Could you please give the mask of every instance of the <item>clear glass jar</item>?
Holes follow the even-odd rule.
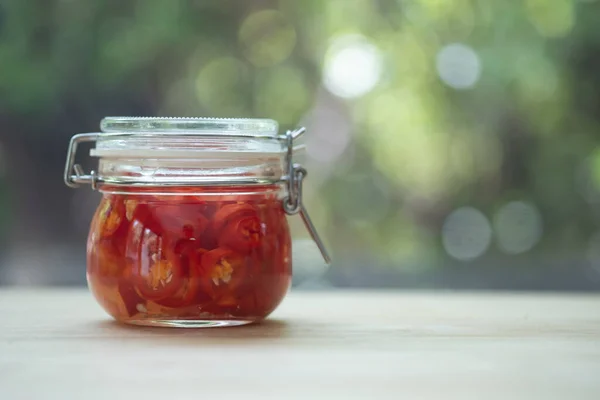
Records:
[[[139,118],[118,117],[103,119],[100,133],[76,134],[71,141],[65,172],[65,183],[73,188],[86,183],[102,192],[103,197],[92,221],[87,246],[87,278],[90,289],[103,308],[118,321],[141,325],[195,327],[239,325],[261,320],[270,314],[283,299],[291,284],[291,241],[286,215],[300,213],[328,263],[328,257],[301,203],[301,187],[306,171],[292,161],[294,139],[304,132],[303,128],[280,136],[276,121],[247,119],[167,118]],[[78,143],[95,140],[96,146],[89,154],[99,158],[98,170],[87,174],[74,162]]]

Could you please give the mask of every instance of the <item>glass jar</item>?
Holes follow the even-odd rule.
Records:
[[[291,285],[291,241],[286,215],[300,214],[327,263],[329,258],[302,204],[302,181],[307,172],[299,165],[292,163],[294,140],[304,132],[304,127],[280,136],[276,121],[251,119],[167,118],[112,117],[101,120],[101,132],[75,135],[71,140],[65,170],[65,183],[72,188],[88,183],[104,195],[93,218],[87,244],[87,278],[90,289],[103,308],[118,321],[140,325],[196,327],[242,325],[263,319],[277,307]],[[75,161],[78,144],[92,141],[97,142],[90,155],[99,158],[98,169],[88,174]]]

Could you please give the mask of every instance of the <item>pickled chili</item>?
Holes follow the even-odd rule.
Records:
[[[157,320],[231,320],[255,321],[264,318],[276,308],[286,294],[291,282],[291,243],[285,213],[275,190],[268,188],[256,189],[249,193],[230,189],[223,195],[224,191],[181,187],[174,189],[161,188],[158,195],[151,190],[131,189],[125,192],[105,185],[104,196],[92,222],[88,243],[88,283],[93,293],[100,303],[115,319],[126,322]]]

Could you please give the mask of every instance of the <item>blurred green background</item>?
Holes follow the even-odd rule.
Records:
[[[69,190],[60,181],[69,138],[74,133],[97,131],[100,118],[109,115],[253,117],[276,118],[284,129],[305,125],[308,150],[302,161],[309,170],[305,202],[334,253],[335,263],[323,276],[318,256],[308,251],[296,266],[300,276],[309,276],[308,287],[349,286],[600,290],[600,0],[534,0],[512,1],[474,0],[214,0],[191,1],[137,0],[6,0],[0,3],[0,283],[5,285],[84,284],[85,237],[99,195],[88,188]],[[297,220],[292,223],[297,237],[307,236]]]

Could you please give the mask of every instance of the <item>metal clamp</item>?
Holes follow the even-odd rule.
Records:
[[[300,215],[309,233],[316,244],[325,262],[330,265],[331,260],[330,256],[325,246],[309,216],[307,211],[302,202],[302,183],[308,172],[299,164],[293,163],[294,141],[303,134],[305,133],[306,129],[302,127],[292,131],[287,131],[285,135],[281,135],[276,138],[286,142],[287,150],[285,157],[285,164],[287,175],[280,180],[286,182],[287,190],[287,195],[283,200],[282,205],[287,215]],[[90,184],[94,191],[104,181],[93,169],[89,174],[85,174],[81,165],[75,163],[78,145],[85,142],[93,142],[97,140],[100,134],[98,133],[86,133],[74,135],[70,140],[64,174],[64,181],[67,186],[73,188],[77,188],[84,184]],[[241,181],[236,184],[242,184],[245,182]],[[201,185],[195,181],[194,185]],[[205,185],[211,184],[215,183],[205,183]],[[257,182],[247,182],[254,184]]]
[[[93,169],[89,174],[85,174],[80,164],[75,164],[76,155],[77,151],[77,147],[80,143],[96,141],[99,135],[98,133],[86,133],[84,134],[78,134],[73,136],[70,140],[64,174],[64,181],[67,186],[73,188],[77,188],[83,184],[91,184],[92,189],[96,190],[99,180],[95,171]]]
[[[294,140],[301,136],[306,130],[303,126],[293,131],[288,131],[282,139],[286,141],[287,145],[287,151],[285,161],[288,174],[286,178],[288,196],[283,199],[283,208],[288,215],[294,215],[299,213],[311,237],[317,246],[324,260],[327,264],[331,264],[331,258],[308,213],[302,202],[302,187],[303,179],[307,176],[307,171],[299,164],[293,162]]]

